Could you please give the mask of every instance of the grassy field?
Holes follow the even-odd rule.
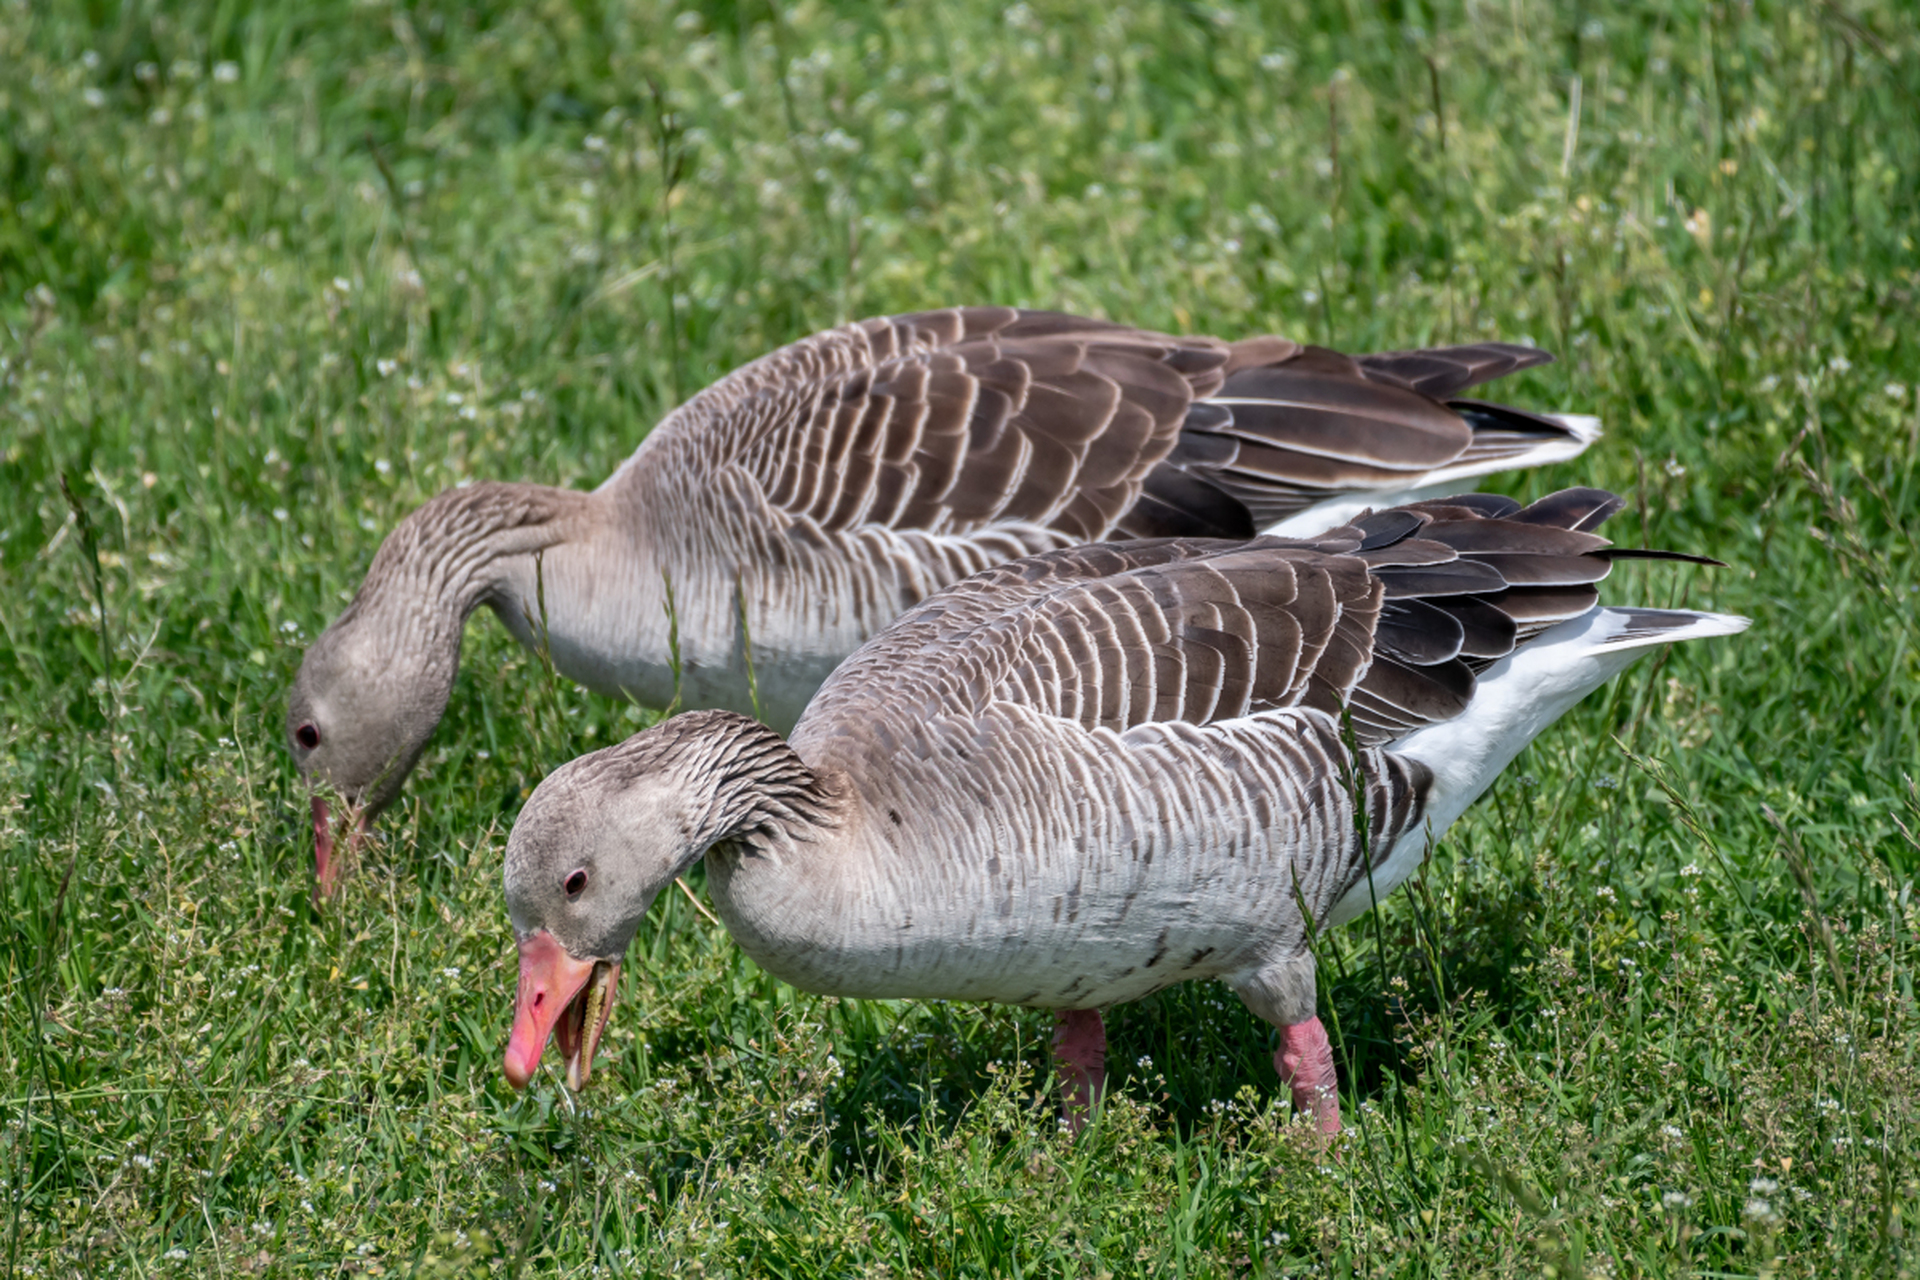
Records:
[[[1902,4],[1406,2],[821,5],[308,0],[9,0],[0,19],[0,895],[0,1254],[10,1275],[1705,1276],[1918,1275],[1920,740],[1920,31]],[[302,647],[344,603],[385,531],[422,499],[468,476],[597,483],[680,397],[766,348],[844,319],[959,301],[1043,304],[1230,338],[1270,330],[1356,349],[1495,337],[1551,346],[1563,361],[1501,387],[1503,399],[1602,414],[1611,432],[1580,464],[1504,482],[1516,494],[1591,481],[1632,495],[1613,536],[1722,557],[1727,570],[1623,567],[1613,597],[1751,614],[1750,633],[1643,663],[1540,740],[1446,841],[1411,892],[1321,946],[1350,1134],[1329,1158],[1288,1120],[1265,1029],[1220,986],[1184,987],[1111,1015],[1117,1092],[1079,1143],[1053,1126],[1042,1015],[1005,1009],[822,1001],[770,981],[677,894],[642,929],[601,1071],[578,1100],[550,1082],[517,1097],[499,1077],[515,974],[496,870],[514,810],[545,770],[652,718],[548,681],[490,618],[476,618],[447,720],[362,872],[325,914],[309,908],[310,840],[279,717]]]

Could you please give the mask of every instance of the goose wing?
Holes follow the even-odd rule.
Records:
[[[1450,468],[1474,473],[1543,459],[1542,441],[1576,452],[1591,438],[1558,421],[1457,396],[1468,387],[1553,358],[1533,348],[1492,343],[1355,357],[1270,336],[1229,343],[1212,337],[1178,337],[1062,313],[995,307],[961,307],[870,320],[809,337],[741,368],[704,391],[662,424],[647,448],[679,446],[695,468],[738,467],[774,509],[829,534],[866,525],[965,536],[999,525],[1026,523],[1083,543],[1114,535],[1248,538],[1274,521],[1340,494],[1421,483]]]
[[[1245,536],[1327,499],[1348,493],[1396,489],[1537,462],[1578,453],[1592,437],[1593,428],[1457,395],[1474,385],[1553,360],[1545,351],[1507,344],[1482,344],[1351,357],[1319,346],[1265,352],[1229,373],[1218,392],[1189,410],[1176,446],[1149,475],[1140,499],[1119,524],[1129,536]]]
[[[1557,622],[1592,609],[1615,552],[1592,529],[1622,502],[1600,490],[1574,488],[1527,506],[1490,494],[1435,500],[1370,514],[1316,539],[1173,539],[1076,547],[1015,561],[969,578],[916,607],[849,659],[821,689],[795,738],[865,724],[888,703],[931,716],[977,715],[992,702],[1012,703],[1091,729],[1125,730],[1154,721],[1204,725],[1289,707],[1311,708],[1348,721],[1360,746],[1377,746],[1461,713],[1473,696],[1476,673]]]
[[[865,525],[965,536],[994,524],[1023,523],[1057,530],[1078,541],[1102,538],[1136,499],[1147,474],[1172,450],[1191,404],[1219,389],[1233,360],[1230,345],[1213,338],[1179,338],[1065,314],[994,307],[961,307],[867,321],[813,336],[744,367],[699,395],[661,427],[668,438],[695,444],[708,459],[743,468],[772,507],[829,533]]]

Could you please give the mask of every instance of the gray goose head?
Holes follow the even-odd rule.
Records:
[[[296,766],[312,793],[317,891],[329,895],[341,868],[333,856],[336,835],[347,833],[349,851],[357,845],[376,816],[395,799],[444,712],[455,679],[466,617],[497,587],[504,558],[537,550],[557,540],[560,514],[586,496],[522,485],[480,484],[443,493],[408,516],[382,543],[353,601],[304,654],[289,699],[285,732]],[[344,811],[331,813],[334,799]]]
[[[662,889],[715,846],[729,841],[752,845],[793,839],[795,833],[830,819],[831,798],[788,745],[771,729],[735,712],[687,712],[614,746],[573,760],[544,779],[515,821],[504,864],[505,893],[520,957],[514,1024],[503,1068],[515,1089],[527,1086],[551,1037],[558,1036],[570,1088],[586,1082],[597,1045],[611,1014],[621,963],[641,921]]]

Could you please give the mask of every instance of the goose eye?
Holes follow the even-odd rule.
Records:
[[[576,869],[568,875],[564,883],[564,888],[569,899],[577,898],[584,889],[587,882],[587,873],[585,869]]]
[[[316,749],[322,739],[318,727],[309,721],[300,725],[295,731],[295,739],[303,749],[310,750]]]

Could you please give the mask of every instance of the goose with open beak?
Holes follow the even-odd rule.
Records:
[[[846,997],[975,1000],[1051,1009],[1069,1123],[1082,1123],[1105,1088],[1102,1010],[1186,980],[1220,978],[1280,1034],[1274,1064],[1298,1107],[1327,1135],[1340,1128],[1334,1060],[1317,1012],[1313,932],[1353,920],[1413,873],[1437,839],[1529,741],[1592,690],[1655,646],[1742,631],[1746,619],[1693,611],[1601,606],[1597,586],[1616,558],[1698,559],[1615,548],[1591,530],[1623,504],[1600,490],[1572,489],[1527,505],[1475,494],[1370,513],[1315,539],[1159,540],[1088,545],[1003,564],[928,599],[853,655],[820,690],[789,740],[732,711],[691,711],[555,770],[531,795],[509,837],[503,881],[522,964],[505,1075],[522,1088],[558,1028],[571,1082],[583,1082],[611,1008],[619,963],[657,894],[703,856],[715,910],[734,938],[767,971],[803,990]]]

